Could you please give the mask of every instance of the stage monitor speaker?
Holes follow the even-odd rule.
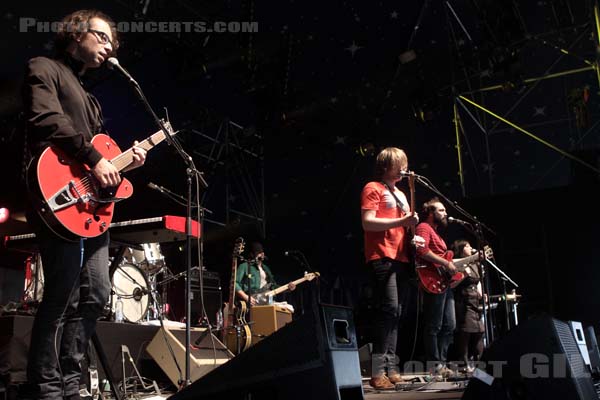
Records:
[[[161,328],[156,333],[146,350],[165,373],[175,386],[179,386],[180,379],[185,379],[185,363],[186,359],[185,340],[185,329],[179,328]],[[191,328],[190,335],[191,350],[190,371],[190,378],[192,383],[215,368],[231,359],[233,355],[217,337],[209,334],[206,328]]]
[[[224,399],[281,399],[289,400],[322,399],[355,400],[364,398],[360,371],[357,344],[351,308],[327,305],[313,306],[303,315],[291,322],[186,388],[170,397],[169,400]]]
[[[600,373],[600,350],[598,346],[596,334],[593,326],[588,326],[584,331],[586,342],[587,347],[590,359],[591,368],[593,372],[597,374]]]
[[[576,343],[579,349],[584,362],[589,369],[591,370],[590,358],[586,342],[585,334],[581,322],[575,321],[567,321],[570,327]]]
[[[462,398],[470,400],[500,399],[523,400],[550,399],[597,400],[598,398],[591,376],[585,364],[569,324],[544,315],[527,321],[510,330],[506,336],[493,343],[484,353],[481,361]]]

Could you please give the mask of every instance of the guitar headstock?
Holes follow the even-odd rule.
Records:
[[[486,245],[483,250],[484,250],[484,255],[486,259],[493,259],[494,257],[492,249],[490,246]]]
[[[238,237],[235,242],[233,250],[233,257],[240,257],[244,250],[245,244],[245,242],[243,238],[242,237]]]
[[[164,126],[167,130],[169,132],[170,136],[174,136],[177,132],[173,130],[172,126],[169,120],[167,120],[161,119],[162,122]]]
[[[315,272],[309,273],[305,272],[304,278],[308,281],[312,281],[314,279],[319,277],[320,275],[320,273],[319,272]]]

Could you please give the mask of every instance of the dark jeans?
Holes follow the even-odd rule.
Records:
[[[373,272],[375,285],[375,332],[372,359],[372,376],[379,376],[386,373],[398,372],[398,359],[396,355],[396,350],[400,318],[405,307],[409,303],[410,287],[410,268],[408,264],[388,259],[370,261],[369,265]]]
[[[454,297],[453,289],[449,289],[441,294],[431,294],[423,291],[424,327],[423,325],[424,346],[426,361],[431,362],[447,362],[447,357],[448,347],[452,343],[453,335],[456,325]]]
[[[96,328],[96,322],[108,300],[110,289],[110,283],[108,269],[108,244],[109,238],[107,233],[98,237],[75,242],[69,242],[58,238],[42,228],[38,233],[44,276],[44,293],[33,324],[27,369],[28,383],[27,397],[42,399],[59,399],[71,396],[78,396],[81,371],[80,362],[87,350],[90,339]],[[63,381],[62,383],[57,360],[58,349]],[[83,268],[80,269],[83,248]]]

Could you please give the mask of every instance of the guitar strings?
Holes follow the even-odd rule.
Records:
[[[128,149],[111,160],[112,164],[119,170],[125,167],[131,163],[133,158],[131,149]],[[88,192],[92,190],[94,186],[89,176],[85,176],[73,185],[77,192]],[[164,134],[161,132],[157,132],[137,145],[136,147],[140,147],[147,151],[155,146],[151,143],[151,140],[158,140],[159,142],[164,139]],[[154,137],[163,135],[163,138]]]

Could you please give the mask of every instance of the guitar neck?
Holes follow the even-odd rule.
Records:
[[[472,255],[464,258],[458,259],[452,261],[457,268],[460,268],[468,265],[474,261],[475,261],[479,259],[479,253],[476,253]]]
[[[111,162],[119,171],[121,171],[126,168],[133,163],[133,150],[134,149],[130,148],[112,159]],[[166,137],[162,130],[155,133],[146,139],[135,146],[143,149],[147,151],[151,150],[154,147],[164,140]]]
[[[235,298],[235,285],[237,270],[237,259],[236,255],[233,255],[232,265],[232,269],[230,282],[229,293],[229,298],[228,307],[231,312],[233,311]]]
[[[287,284],[282,286],[276,289],[263,293],[263,295],[267,297],[270,296],[274,296],[289,290],[289,283]],[[295,285],[297,285],[308,280],[309,278],[305,276],[296,280],[291,282]]]

